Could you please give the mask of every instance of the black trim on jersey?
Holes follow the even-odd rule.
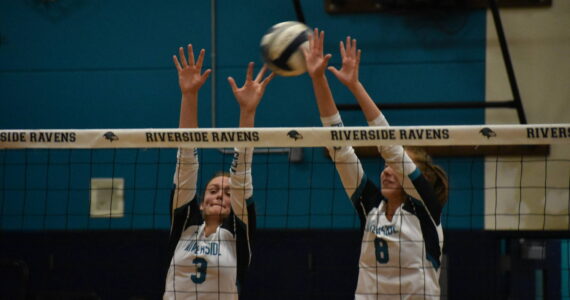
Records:
[[[366,223],[367,216],[370,211],[379,205],[382,199],[381,191],[368,177],[364,176],[361,183],[356,191],[351,198],[351,200],[358,214],[360,221],[361,232],[363,232],[365,227]]]
[[[170,265],[170,261],[174,255],[175,250],[181,235],[183,231],[192,225],[199,225],[203,223],[203,218],[200,211],[197,196],[196,196],[188,203],[180,207],[173,210],[172,209],[174,194],[176,191],[176,186],[175,184],[171,192],[170,202],[171,210],[171,217],[172,221],[168,249],[168,262]]]
[[[411,181],[421,197],[431,216],[437,225],[439,225],[441,220],[440,220],[442,209],[442,207],[438,200],[432,185],[422,174],[415,179]]]
[[[408,197],[404,204],[403,209],[416,216],[419,220],[423,238],[426,249],[426,257],[432,264],[434,268],[439,269],[441,262],[440,263],[441,250],[436,225],[432,221],[428,212],[422,202],[414,198]]]
[[[238,289],[238,293],[241,294],[241,288],[245,283],[248,268],[250,264],[251,254],[249,250],[253,248],[254,238],[254,234],[256,226],[256,216],[255,205],[252,201],[251,204],[247,206],[248,214],[248,227],[247,225],[248,232],[245,232],[246,224],[235,216],[231,219],[235,219],[236,223],[236,244],[237,266],[237,272],[236,276],[237,280],[236,285]]]

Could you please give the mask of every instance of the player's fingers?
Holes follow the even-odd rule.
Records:
[[[189,56],[188,62],[189,66],[194,66],[195,61],[194,56],[192,44],[189,44],[188,47],[188,58]]]
[[[329,66],[327,69],[337,77],[339,77],[339,75],[340,71],[334,67],[333,66]]]
[[[326,54],[323,59],[323,63],[321,64],[326,65],[327,65],[329,60],[331,59],[332,55],[330,54]]]
[[[249,81],[251,81],[253,77],[253,72],[254,64],[253,62],[249,62],[248,67],[246,74],[246,84]]]
[[[265,88],[269,83],[272,79],[276,77],[276,74],[272,72],[271,74],[262,81],[263,88]]]
[[[203,64],[205,53],[205,49],[201,49],[199,55],[198,60],[196,65],[198,69],[201,69]]]
[[[320,33],[318,29],[319,28],[315,28],[315,32],[313,34],[313,48],[317,51],[318,51],[319,43],[319,35]]]
[[[264,64],[260,71],[258,73],[255,79],[256,82],[260,82],[264,75],[267,69],[267,65],[265,64]]]
[[[356,39],[352,39],[352,47],[353,57],[356,57],[357,47],[357,43]]]
[[[319,31],[317,28],[317,33],[315,37],[315,41],[314,45],[317,50],[322,52],[321,44],[322,34],[323,31]]]
[[[315,45],[315,40],[318,35],[318,29],[314,27],[313,32],[310,36],[309,41],[309,49],[312,50],[314,49]]]
[[[212,71],[211,69],[208,69],[202,74],[201,79],[202,83],[203,83],[207,80],[210,75]]]
[[[176,55],[172,55],[173,61],[178,72],[182,71],[182,68],[180,64]]]
[[[324,48],[323,46],[324,42],[324,38],[325,34],[324,30],[320,32],[319,45],[319,49],[321,52]]]
[[[356,60],[358,66],[360,63],[361,55],[362,51],[359,49],[358,48]]]
[[[340,44],[339,48],[340,48],[341,57],[343,60],[346,56],[346,53],[343,41],[340,41],[339,45]]]
[[[233,93],[236,93],[238,88],[234,79],[230,76],[229,78],[228,76],[228,81],[232,90]]]
[[[183,47],[180,47],[179,50],[179,56],[182,67],[185,68],[187,66],[187,62]]]
[[[347,36],[346,39],[346,48],[345,48],[347,55],[351,55],[351,49],[350,36]]]

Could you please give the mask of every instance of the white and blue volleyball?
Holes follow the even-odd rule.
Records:
[[[270,28],[263,37],[260,44],[263,58],[269,69],[275,73],[282,76],[296,76],[306,72],[306,68],[304,56],[302,49],[304,47],[308,47],[308,38],[311,33],[310,29],[303,23],[295,21],[287,21],[275,25]]]

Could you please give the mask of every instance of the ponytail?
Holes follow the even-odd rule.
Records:
[[[432,185],[436,194],[438,201],[442,207],[447,203],[449,186],[448,177],[445,171],[439,166],[433,163],[431,158],[424,149],[415,147],[406,147],[406,152],[414,162],[427,179]]]

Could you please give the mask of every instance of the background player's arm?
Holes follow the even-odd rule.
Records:
[[[202,73],[202,67],[204,58],[205,50],[201,50],[197,61],[195,61],[192,45],[188,45],[188,60],[186,57],[183,47],[179,47],[179,58],[175,54],[173,57],[174,64],[177,70],[179,84],[182,95],[180,109],[179,128],[198,128],[198,123],[197,110],[198,92],[207,79],[212,70],[208,69]],[[197,174],[199,165],[197,154],[194,148],[182,148],[178,150],[176,170],[174,176],[174,184],[175,186],[172,197],[172,210],[183,206],[195,198],[196,192]]]
[[[234,157],[230,171],[231,204],[234,214],[243,222],[247,225],[249,221],[248,216],[247,202],[252,198],[253,192],[251,172],[251,165],[254,149],[251,147],[239,147],[235,149]],[[227,78],[233,93],[240,107],[240,127],[254,127],[255,115],[257,107],[265,91],[267,85],[275,76],[273,73],[267,77],[263,78],[267,68],[265,64],[253,80],[253,71],[254,63],[250,62],[247,70],[245,83],[242,87],[238,87],[235,81],[232,77]]]
[[[323,126],[344,126],[337,108],[325,74],[326,68],[331,55],[323,53],[324,35],[323,31],[320,32],[315,28],[313,33],[309,39],[309,47],[303,49],[308,73],[311,78],[314,92],[321,120]],[[351,199],[360,198],[355,193],[363,183],[365,178],[363,170],[359,160],[355,153],[353,148],[349,146],[343,147],[327,147],[329,154],[334,162],[346,192]],[[356,205],[357,210],[361,205]]]

